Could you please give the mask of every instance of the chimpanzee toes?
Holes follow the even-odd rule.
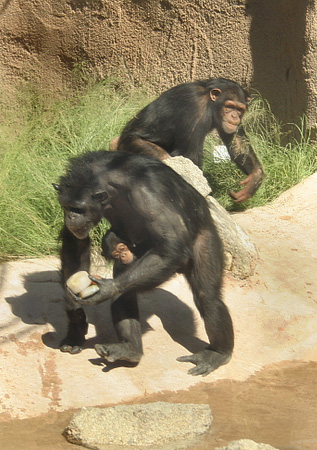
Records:
[[[208,375],[210,373],[215,370],[211,365],[207,364],[198,364],[196,367],[189,369],[187,373],[190,375],[194,376],[198,376],[200,375],[204,377]]]
[[[61,344],[60,347],[60,351],[63,352],[67,352],[71,354],[75,354],[80,353],[83,349],[83,347],[78,345],[72,345],[74,346],[67,344]]]
[[[83,348],[85,341],[85,337],[83,336],[79,336],[67,335],[61,342],[59,346],[61,352],[67,352],[65,353],[75,354],[80,353],[83,349]]]
[[[177,358],[177,361],[182,362],[190,362],[196,365],[192,368],[188,370],[187,374],[194,376],[199,376],[197,375],[205,376],[207,375],[214,370],[215,370],[210,362],[206,361],[204,361],[196,355],[191,355],[187,356],[184,356]]]
[[[95,349],[98,355],[104,358],[109,362],[114,362],[118,360],[125,361],[135,364],[139,363],[143,353],[137,352],[129,342],[124,343],[102,344],[96,344]]]
[[[106,357],[108,356],[109,352],[106,344],[102,345],[100,344],[96,344],[95,347],[95,349],[98,355],[105,358]]]

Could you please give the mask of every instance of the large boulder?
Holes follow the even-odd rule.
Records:
[[[234,219],[212,196],[207,196],[206,200],[209,206],[211,214],[223,243],[225,259],[225,269],[231,272],[235,276],[241,279],[247,278],[249,276],[253,273],[257,255],[257,250],[250,238],[237,222]]]
[[[64,431],[64,435],[69,442],[86,447],[101,450],[110,448],[124,448],[143,450],[147,450],[153,445],[156,449],[171,444],[173,449],[183,448],[184,441],[189,445],[195,442],[199,436],[208,430],[212,422],[212,417],[209,405],[187,404],[177,404],[165,402],[155,402],[155,403],[131,405],[121,405],[105,408],[84,407],[74,415],[70,423]]]
[[[209,185],[200,168],[194,164],[191,160],[182,156],[166,158],[163,162],[184,178],[186,182],[190,184],[204,197],[205,197],[211,193],[211,189]]]
[[[241,227],[237,224],[232,216],[210,195],[211,190],[201,170],[187,158],[179,156],[164,160],[165,163],[178,173],[190,184],[206,198],[211,214],[223,243],[225,258],[225,269],[230,271],[235,276],[241,279],[248,277],[253,273],[257,252],[255,246],[251,241],[249,237]]]

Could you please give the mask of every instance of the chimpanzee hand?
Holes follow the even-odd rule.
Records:
[[[191,362],[197,366],[189,369],[188,374],[195,376],[199,375],[206,376],[210,373],[215,370],[222,365],[226,364],[230,361],[231,357],[231,353],[220,353],[207,349],[191,355],[178,357],[176,361],[183,362]]]
[[[247,200],[252,197],[260,185],[261,183],[263,174],[261,169],[256,170],[258,171],[253,172],[249,175],[244,180],[239,183],[240,186],[246,186],[241,190],[237,192],[231,191],[230,190],[230,195],[236,203],[241,203]]]
[[[86,298],[82,298],[73,293],[68,287],[66,287],[67,293],[72,299],[74,301],[83,305],[97,305],[107,300],[112,299],[117,296],[119,292],[113,279],[102,279],[96,278],[90,275],[89,274],[89,278],[98,286],[99,290],[94,294]]]
[[[252,195],[250,192],[251,189],[253,184],[253,178],[251,173],[247,178],[240,182],[239,185],[241,186],[245,185],[245,187],[241,190],[237,192],[232,191],[231,189],[230,194],[230,195],[236,203],[241,203],[249,199]]]

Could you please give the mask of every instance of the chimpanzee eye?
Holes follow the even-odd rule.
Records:
[[[101,191],[103,192],[99,192],[92,194],[92,198],[95,200],[100,201],[105,201],[108,197],[108,193],[105,191]]]
[[[82,208],[78,208],[72,207],[70,208],[69,209],[70,213],[71,212],[79,215],[84,214],[85,210]]]

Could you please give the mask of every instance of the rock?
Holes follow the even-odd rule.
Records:
[[[241,279],[246,278],[252,274],[254,270],[255,262],[257,255],[257,249],[243,229],[237,224],[233,218],[211,195],[206,198],[211,214],[223,243],[225,258],[225,269],[231,271],[233,275]]]
[[[225,258],[225,269],[230,271],[235,276],[242,279],[252,275],[257,255],[257,250],[247,234],[243,230],[234,220],[232,216],[210,195],[211,190],[201,170],[189,159],[181,156],[165,159],[163,162],[173,169],[206,198],[208,204],[214,221],[223,243]]]
[[[209,185],[200,168],[194,164],[191,160],[182,156],[176,156],[164,160],[163,162],[184,178],[187,183],[191,184],[204,198],[211,193],[211,189]]]
[[[187,447],[195,442],[201,434],[206,432],[212,423],[212,415],[208,405],[188,404],[176,404],[164,402],[157,402],[140,405],[121,405],[105,408],[84,407],[74,415],[70,423],[63,433],[69,442],[89,448],[103,450],[120,447],[120,449],[137,447],[137,450],[147,450],[152,446],[167,449],[170,444],[173,450]]]
[[[252,440],[247,439],[243,439],[241,440],[233,441],[227,446],[219,448],[214,449],[216,450],[278,450],[270,445],[261,443],[257,443]]]

